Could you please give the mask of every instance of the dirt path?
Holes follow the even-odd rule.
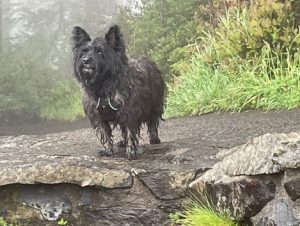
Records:
[[[225,147],[230,147],[244,142],[249,137],[257,136],[266,133],[300,131],[300,109],[290,111],[272,111],[268,112],[258,111],[251,111],[239,113],[213,113],[200,116],[191,117],[173,118],[161,123],[160,130],[160,136],[162,141],[169,141],[188,138],[205,140],[213,142],[212,144],[223,142]],[[12,126],[0,127],[0,136],[21,135],[41,135],[51,133],[80,129],[85,128],[89,128],[89,123],[86,119],[85,119],[72,123],[46,122],[19,126]],[[142,143],[147,142],[145,128],[142,132]]]

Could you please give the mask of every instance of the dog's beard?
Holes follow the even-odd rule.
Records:
[[[81,81],[85,86],[89,87],[93,86],[97,83],[101,82],[104,78],[106,73],[107,73],[108,69],[104,67],[100,67],[99,65],[95,64],[88,65],[86,64],[80,64],[78,68],[79,74],[78,72]]]
[[[95,67],[91,66],[93,65],[85,64],[81,64],[79,68],[80,75],[81,79],[84,84],[84,85],[88,86],[94,83],[96,79],[96,72]]]
[[[92,70],[91,69],[87,70],[82,69],[82,72],[80,77],[82,78],[82,83],[83,81],[84,85],[89,87],[93,86],[101,80],[101,76],[96,71]]]
[[[90,64],[82,64],[81,67],[82,73],[85,74],[86,77],[93,77],[95,73],[96,69],[94,65]]]
[[[91,77],[93,75],[94,71],[92,68],[83,68],[82,71],[83,73]]]

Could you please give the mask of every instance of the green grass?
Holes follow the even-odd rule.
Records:
[[[10,224],[5,221],[1,216],[0,219],[0,226],[13,226],[13,224]]]
[[[62,218],[57,222],[59,226],[67,226],[68,222],[69,221],[67,221]]]
[[[41,109],[41,117],[50,120],[73,121],[84,116],[83,108],[81,103],[82,97],[81,91],[77,84],[73,81],[66,81],[59,83],[60,84],[51,91],[51,95],[44,101],[44,104]]]
[[[210,200],[210,199],[203,195],[202,196],[201,200],[194,197],[194,198],[187,203],[185,207],[183,212],[179,213],[171,214],[170,217],[173,223],[178,225],[185,226],[238,226],[238,224],[233,221],[227,214],[216,210]]]
[[[204,63],[201,56],[197,55],[192,58],[188,70],[180,78],[176,85],[169,86],[169,93],[167,99],[167,107],[165,117],[170,117],[190,115],[194,115],[216,111],[239,111],[251,109],[273,110],[278,109],[291,109],[300,107],[300,65],[299,58],[291,60],[289,55],[281,57],[272,52],[268,45],[266,45],[261,55],[251,62],[239,59],[227,66],[220,65],[214,69],[209,65]]]
[[[218,109],[223,104],[219,102],[222,99],[224,87],[231,83],[231,79],[223,74],[218,70],[213,70],[206,65],[196,56],[192,60],[189,69],[185,74],[181,76],[177,86],[174,87],[170,86],[168,88],[169,91],[167,99],[167,106],[165,116],[168,117],[189,115],[193,115],[201,113],[210,112]]]
[[[7,224],[5,220],[1,217],[0,218],[0,226],[7,226]]]

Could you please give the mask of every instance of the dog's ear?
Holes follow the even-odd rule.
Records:
[[[75,26],[72,31],[72,40],[73,50],[74,50],[78,48],[84,44],[86,42],[91,41],[91,39],[87,32],[83,29],[81,27]]]
[[[125,53],[125,46],[122,33],[121,32],[118,25],[113,25],[115,26],[111,26],[109,30],[105,35],[105,38],[108,45],[109,46],[114,49],[114,50],[118,52]]]

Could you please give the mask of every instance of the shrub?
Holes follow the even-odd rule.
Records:
[[[80,89],[76,83],[72,80],[66,80],[61,82],[55,87],[51,91],[49,97],[46,98],[41,108],[41,117],[46,119],[50,119],[66,121],[73,121],[84,116],[81,100],[81,93]]]
[[[12,224],[10,224],[5,221],[1,216],[0,219],[0,226],[15,226]]]
[[[224,15],[220,17],[219,22],[215,29],[205,32],[202,40],[206,54],[207,62],[210,63],[221,63],[225,64],[233,58],[239,56],[245,59],[253,59],[256,55],[260,55],[262,49],[265,45],[266,42],[276,54],[284,53],[288,50],[290,55],[293,56],[298,50],[300,42],[300,38],[298,35],[300,22],[296,15],[299,5],[294,1],[284,0],[286,1],[276,0],[259,0],[257,1],[242,1],[246,4],[237,4],[225,11]]]
[[[0,58],[0,109],[1,121],[6,120],[5,116],[19,115],[26,120],[26,117],[31,118],[37,117],[39,112],[40,106],[43,100],[48,95],[50,88],[55,84],[55,71],[50,68],[40,64],[34,56],[28,57],[24,54],[23,54],[13,52]]]
[[[168,85],[169,93],[167,99],[167,106],[165,116],[168,117],[191,115],[208,112],[214,111],[218,109],[223,105],[221,101],[223,96],[226,91],[226,87],[232,82],[232,79],[224,74],[219,70],[213,70],[212,68],[205,64],[200,55],[195,55],[191,60],[190,65],[187,71],[177,79],[175,80],[174,85]]]
[[[139,13],[128,11],[124,14],[126,22],[123,26],[126,26],[129,30],[129,34],[127,34],[128,44],[129,49],[132,55],[144,55],[149,57],[156,61],[159,65],[159,66],[165,74],[171,74],[171,70],[170,66],[182,58],[182,55],[180,51],[176,51],[178,48],[183,47],[190,42],[194,42],[194,40],[197,36],[196,25],[192,19],[196,8],[197,0],[186,1],[174,0],[156,0],[152,1],[142,1],[142,6]]]
[[[190,65],[187,71],[169,87],[169,94],[167,100],[167,107],[165,116],[169,117],[200,114],[213,111],[240,111],[250,109],[260,109],[264,110],[281,109],[290,109],[300,107],[300,96],[298,95],[300,91],[299,80],[300,62],[298,54],[293,59],[289,54],[279,55],[273,51],[269,45],[265,44],[259,56],[252,61],[243,59],[236,57],[234,62],[235,74],[233,75],[231,67],[220,67],[214,68],[205,63],[201,55],[195,55],[191,60]],[[285,61],[287,66],[283,66]]]

